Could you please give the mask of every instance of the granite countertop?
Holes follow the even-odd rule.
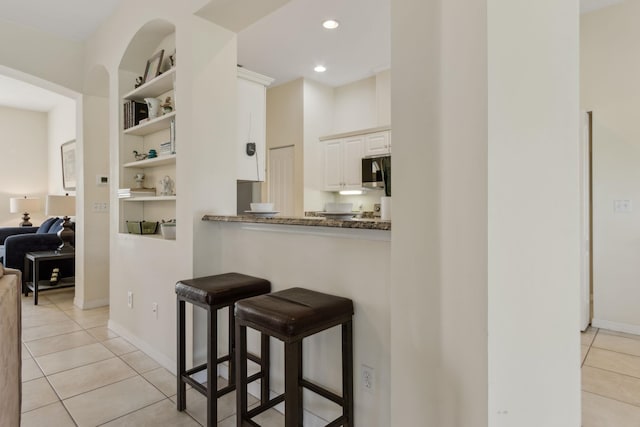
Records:
[[[212,215],[204,215],[202,220],[206,221],[251,223],[281,225],[290,225],[307,226],[326,227],[375,230],[391,230],[391,222],[377,219],[358,219],[346,220],[328,219],[321,217],[283,217],[277,216],[270,218],[261,218],[250,215],[236,216]]]

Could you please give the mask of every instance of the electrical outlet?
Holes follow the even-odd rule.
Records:
[[[361,373],[362,385],[365,390],[369,392],[373,392],[375,385],[374,368],[363,364],[361,367]]]
[[[158,305],[155,301],[153,304],[152,302],[152,311],[155,315],[155,318],[158,319]]]
[[[128,308],[132,309],[133,307],[133,293],[132,291],[128,291],[127,298],[128,296],[127,302]]]

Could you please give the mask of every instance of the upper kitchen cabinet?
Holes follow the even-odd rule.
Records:
[[[387,155],[391,154],[391,130],[384,130],[377,132],[371,133],[364,135],[365,141],[365,156],[380,156]]]
[[[361,164],[364,151],[364,139],[361,135],[344,138],[324,140],[325,157],[324,174],[324,191],[332,191],[357,190],[362,188]]]
[[[237,180],[254,181],[264,181],[266,174],[265,158],[266,154],[266,87],[272,83],[273,79],[248,70],[238,66],[237,93],[237,142]]]

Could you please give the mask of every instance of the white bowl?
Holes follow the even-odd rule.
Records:
[[[338,213],[348,213],[352,211],[353,203],[326,203],[325,206],[325,212]]]
[[[272,203],[250,203],[251,211],[256,212],[272,212],[274,208],[274,204]]]

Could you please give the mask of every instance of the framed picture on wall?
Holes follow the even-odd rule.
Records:
[[[76,140],[71,140],[61,145],[62,170],[63,186],[64,190],[76,190]]]

